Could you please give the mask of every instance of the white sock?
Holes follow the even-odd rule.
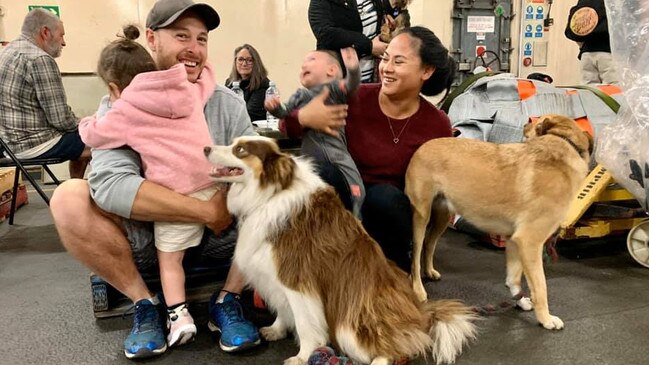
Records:
[[[153,297],[146,299],[152,303],[152,304],[158,306],[156,305],[160,304],[160,302],[157,295],[154,295]]]

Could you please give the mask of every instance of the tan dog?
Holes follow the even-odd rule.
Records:
[[[540,118],[537,125],[528,124],[524,131],[526,142],[500,145],[480,141],[457,138],[444,138],[432,140],[421,146],[413,156],[406,174],[406,191],[413,208],[413,238],[412,285],[419,299],[426,300],[426,293],[421,280],[421,256],[425,237],[425,272],[428,278],[439,279],[441,275],[433,268],[433,256],[436,243],[446,228],[452,212],[456,212],[483,231],[509,237],[506,249],[507,285],[514,297],[521,295],[521,278],[524,271],[531,293],[531,297],[537,320],[547,329],[562,329],[562,319],[549,314],[546,283],[542,261],[542,252],[545,241],[557,230],[569,207],[571,201],[587,173],[593,139],[571,119],[557,115],[549,115]],[[529,300],[518,302],[523,309],[530,310],[532,306]]]
[[[381,28],[381,32],[379,36],[380,40],[384,42],[389,43],[394,36],[404,29],[410,27],[410,16],[407,8],[412,0],[391,0],[383,2],[390,6],[386,8],[386,15],[392,16],[394,20],[394,25],[392,28],[388,22],[384,22]]]

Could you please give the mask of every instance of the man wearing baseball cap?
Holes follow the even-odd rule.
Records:
[[[151,227],[140,221],[192,222],[204,224],[210,229],[205,232],[201,245],[195,248],[196,256],[187,251],[187,257],[197,256],[228,260],[232,257],[236,240],[236,228],[227,209],[224,191],[216,194],[210,201],[204,202],[175,192],[146,180],[140,175],[141,163],[136,153],[127,149],[93,151],[92,172],[87,181],[76,179],[67,180],[54,191],[50,206],[54,220],[62,242],[70,253],[134,302],[133,328],[124,342],[124,353],[129,358],[144,358],[162,354],[167,348],[165,336],[166,320],[162,301],[147,288],[139,272],[155,267],[155,249]],[[159,69],[167,69],[178,63],[185,64],[189,81],[196,82],[207,60],[208,33],[220,24],[219,14],[208,4],[197,4],[190,0],[158,0],[146,18],[146,39]],[[222,291],[213,294],[209,304],[209,329],[221,332],[220,347],[227,352],[243,350],[257,345],[260,341],[257,328],[243,317],[239,297],[244,284],[243,278],[236,268],[232,265]],[[218,86],[205,108],[205,115],[213,141],[217,144],[228,145],[238,136],[255,135],[244,102],[224,87]]]

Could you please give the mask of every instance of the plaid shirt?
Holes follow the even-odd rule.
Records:
[[[59,69],[54,59],[25,37],[21,36],[0,51],[0,135],[15,153],[19,153],[49,141],[66,133],[77,129],[78,119],[68,105]]]

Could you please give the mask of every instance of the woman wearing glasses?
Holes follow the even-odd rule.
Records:
[[[256,49],[249,44],[245,44],[236,48],[234,52],[234,60],[230,75],[226,80],[225,84],[228,88],[232,88],[232,83],[236,81],[240,82],[239,86],[243,90],[244,98],[251,121],[262,120],[266,119],[266,111],[264,108],[265,93],[269,85],[268,73]]]

